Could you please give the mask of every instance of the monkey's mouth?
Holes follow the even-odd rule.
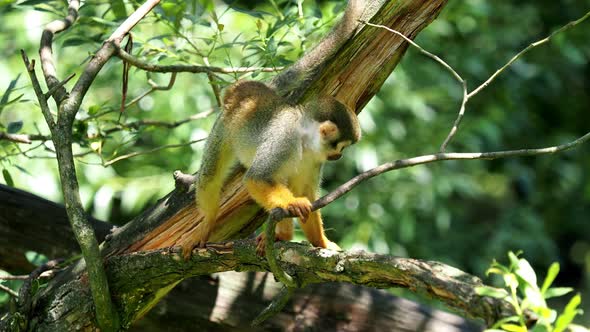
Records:
[[[332,161],[340,159],[342,156],[342,154],[336,154],[332,155],[330,155],[326,158],[331,161]]]

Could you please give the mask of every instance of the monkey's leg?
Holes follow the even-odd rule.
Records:
[[[183,235],[180,241],[183,250],[183,254],[185,258],[189,257],[192,249],[195,245],[202,248],[206,244],[215,225],[220,202],[221,190],[227,175],[235,163],[235,157],[231,148],[226,142],[216,142],[216,145],[207,146],[201,168],[200,167],[196,188],[196,196],[197,206],[203,216],[203,220],[195,228]]]
[[[277,223],[275,230],[275,241],[288,241],[292,240],[294,231],[293,223],[292,218],[286,218]],[[265,256],[265,244],[266,240],[264,231],[256,238],[257,246],[256,252],[260,256]]]
[[[305,233],[306,237],[313,246],[335,250],[341,250],[339,246],[335,243],[329,240],[325,235],[321,215],[319,211],[314,211],[309,215],[308,219],[304,222],[300,222],[301,227]]]

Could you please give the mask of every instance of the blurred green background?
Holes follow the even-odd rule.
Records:
[[[508,250],[521,250],[541,276],[552,261],[560,262],[562,272],[555,283],[582,291],[588,306],[590,279],[590,147],[585,145],[571,151],[546,156],[485,161],[449,161],[391,172],[368,181],[324,209],[328,237],[347,248],[441,261],[482,277],[493,258],[504,261]],[[178,121],[215,107],[215,97],[206,74],[179,74],[172,90],[153,92],[120,114],[122,62],[114,58],[103,68],[82,105],[75,126],[78,173],[84,205],[95,217],[122,225],[173,188],[172,171],[197,172],[204,143],[187,144],[207,135],[215,115],[171,128],[156,126],[128,126],[136,120]],[[329,30],[346,4],[342,1],[232,1],[232,9],[224,1],[177,1],[166,1],[134,30],[134,54],[149,62],[164,64],[182,63],[280,68],[294,61]],[[590,131],[590,21],[586,21],[527,54],[468,103],[466,117],[447,151],[474,152],[551,146],[570,141]],[[461,88],[447,71],[412,48],[360,116],[364,139],[348,150],[343,159],[325,167],[324,192],[328,192],[355,175],[384,162],[436,152],[455,119],[462,97]],[[438,19],[423,31],[415,42],[441,57],[466,79],[472,90],[521,49],[589,11],[590,0],[492,1],[450,1]],[[64,1],[2,1],[0,8],[0,131],[30,134],[48,134],[18,50],[23,49],[35,59],[43,25],[65,13]],[[55,38],[54,49],[60,79],[82,71],[90,56],[138,3],[118,1],[103,1],[82,6],[79,20],[71,29]],[[0,167],[5,175],[0,181],[56,201],[62,201],[51,143],[17,144],[0,140]],[[171,75],[147,73],[131,68],[127,102],[149,89],[148,79],[165,86]],[[273,73],[253,73],[245,75],[220,75],[211,77],[221,88],[241,77],[267,81]],[[114,158],[173,144],[183,146],[150,152],[103,166]],[[7,295],[0,292],[0,303]],[[590,322],[588,315],[580,321]]]

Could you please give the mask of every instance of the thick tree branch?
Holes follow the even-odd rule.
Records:
[[[481,280],[449,266],[440,263],[361,252],[337,252],[290,242],[276,243],[277,259],[282,268],[289,271],[304,285],[325,282],[346,282],[380,288],[401,287],[423,295],[437,299],[468,316],[485,320],[488,324],[514,313],[509,303],[497,299],[482,297],[475,293],[474,288],[482,285]],[[152,301],[150,289],[156,288],[166,288],[176,283],[178,273],[186,277],[225,271],[269,271],[270,267],[267,262],[256,255],[256,247],[253,240],[238,240],[231,245],[212,245],[205,249],[194,250],[189,262],[181,258],[180,251],[160,250],[134,253],[113,257],[106,263],[115,296],[125,303],[124,322],[133,321],[144,301]]]

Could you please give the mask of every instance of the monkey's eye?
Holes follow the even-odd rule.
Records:
[[[335,149],[337,148],[339,143],[338,141],[333,141],[335,142],[331,142],[330,145],[331,147]]]

